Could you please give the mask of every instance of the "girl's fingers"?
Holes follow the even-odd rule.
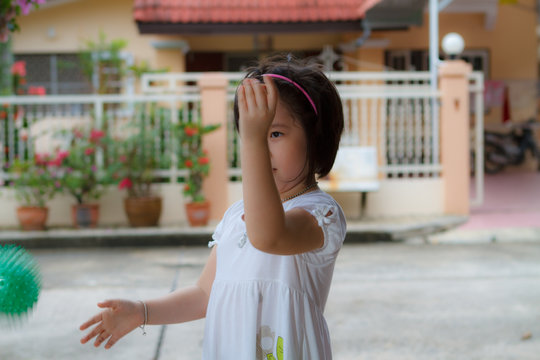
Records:
[[[246,101],[246,106],[247,110],[252,109],[256,107],[256,103],[255,96],[253,88],[251,81],[251,79],[245,79],[243,82],[245,99]]]
[[[102,317],[102,314],[100,313],[91,318],[80,326],[80,330],[84,330],[93,325],[101,321]]]
[[[117,301],[115,300],[106,300],[96,304],[99,306],[97,307],[106,308],[112,308],[117,307]]]
[[[244,85],[240,85],[238,88],[237,93],[238,104],[239,112],[241,113],[245,113],[247,110],[247,105],[245,95],[245,89]]]
[[[277,99],[278,99],[276,86],[273,80],[270,76],[264,76],[263,74],[263,79],[266,86],[267,99],[267,105],[269,109],[274,109],[277,105]]]
[[[256,106],[261,109],[264,110],[268,110],[268,106],[267,91],[265,84],[264,84],[257,80],[252,80],[252,84],[256,102]]]
[[[119,339],[113,335],[114,336],[111,336],[109,340],[105,346],[105,349],[110,349],[113,345],[117,344],[116,343]]]
[[[110,337],[110,335],[104,331],[98,335],[94,343],[95,348],[96,347],[99,347],[101,344],[102,343]]]
[[[101,325],[98,325],[89,333],[84,337],[81,339],[81,343],[84,344],[90,340],[103,332],[103,329]]]

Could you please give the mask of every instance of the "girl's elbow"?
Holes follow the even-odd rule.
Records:
[[[269,236],[265,236],[257,235],[258,236],[250,237],[248,235],[251,245],[258,250],[267,253],[276,253],[276,252],[279,247],[279,245],[275,238]]]

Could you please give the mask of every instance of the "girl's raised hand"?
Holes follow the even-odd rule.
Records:
[[[275,115],[278,98],[277,90],[273,81],[270,77],[263,74],[264,84],[256,79],[250,78],[244,79],[238,90],[238,102],[239,116],[240,134],[243,139],[253,139],[260,138],[266,140],[267,134]]]
[[[142,325],[144,321],[144,307],[142,303],[123,300],[109,300],[98,303],[98,306],[105,309],[91,318],[80,326],[80,330],[86,330],[91,326],[97,324],[88,334],[81,339],[81,343],[84,344],[95,337],[94,346],[99,347],[102,343],[108,339],[105,348],[109,349],[121,338],[136,328]]]

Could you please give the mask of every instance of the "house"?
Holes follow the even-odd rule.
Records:
[[[134,63],[148,62],[152,68],[168,68],[171,72],[198,71],[237,71],[251,60],[273,51],[289,51],[302,56],[319,55],[327,44],[342,56],[333,63],[335,70],[427,70],[429,38],[427,0],[339,1],[318,1],[316,7],[295,7],[296,1],[261,2],[256,8],[243,5],[217,5],[211,1],[186,2],[131,0],[50,0],[38,10],[20,19],[21,31],[13,36],[13,50],[17,58],[28,61],[28,80],[31,84],[44,85],[48,94],[81,92],[89,89],[82,76],[62,67],[64,60],[74,60],[86,41],[97,39],[100,30],[110,39],[122,38],[128,41],[126,52]],[[502,6],[497,0],[452,0],[439,16],[440,38],[450,32],[459,32],[467,45],[461,56],[473,65],[474,70],[482,71],[494,95],[488,105],[494,109],[487,114],[486,123],[499,123],[502,117],[499,84],[508,84],[513,121],[520,121],[536,116],[536,85],[538,69],[535,0],[506,1]],[[364,39],[366,24],[364,13],[369,24],[370,38]]]
[[[290,1],[260,2],[256,6],[237,3],[217,5],[211,1],[186,2],[131,0],[49,0],[46,5],[20,20],[21,31],[13,36],[13,48],[16,58],[27,62],[28,85],[44,86],[49,94],[85,93],[91,90],[87,81],[76,68],[63,65],[77,62],[77,54],[88,40],[96,41],[101,30],[109,39],[125,38],[128,44],[124,51],[125,60],[137,65],[145,61],[154,69],[166,68],[175,73],[187,73],[205,71],[239,71],[252,60],[276,51],[292,52],[301,56],[319,56],[322,63],[332,70],[391,71],[420,71],[428,69],[429,31],[428,0],[333,1],[303,2]],[[456,0],[445,2],[446,6],[439,15],[440,38],[450,32],[459,32],[465,40],[466,48],[460,56],[472,64],[474,70],[483,71],[491,95],[486,114],[486,124],[501,124],[503,99],[500,88],[508,85],[512,120],[518,121],[536,117],[537,47],[536,27],[537,17],[534,0],[522,0],[516,4],[501,4],[493,0],[473,1]],[[420,212],[442,212],[441,201],[434,201]],[[408,195],[412,198],[421,198],[423,185],[419,185]],[[393,196],[377,194],[376,201],[384,204]],[[403,213],[405,205],[389,215]],[[124,85],[123,91],[138,91],[128,86]]]

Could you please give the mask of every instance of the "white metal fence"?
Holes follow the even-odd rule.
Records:
[[[419,72],[332,72],[327,74],[335,84],[342,98],[344,109],[345,127],[342,139],[342,146],[373,146],[379,150],[379,171],[386,177],[439,176],[441,168],[434,148],[438,146],[437,137],[438,127],[431,118],[431,105],[439,99],[439,93],[429,89],[429,73]],[[142,92],[151,93],[186,93],[198,91],[196,84],[202,73],[178,73],[176,74],[148,74],[142,77]],[[229,145],[228,150],[231,173],[238,175],[240,171],[238,151],[239,143],[231,121],[229,121]],[[236,86],[243,77],[242,73],[223,73],[230,83],[228,94],[229,110],[229,119],[233,118],[232,107]]]
[[[179,122],[200,121],[200,94],[161,94],[157,95],[84,95],[62,96],[30,96],[0,97],[0,144],[2,151],[0,158],[0,180],[10,177],[4,172],[5,165],[17,160],[32,159],[36,152],[51,152],[58,143],[57,135],[63,130],[72,129],[75,125],[101,129],[105,128],[121,137],[129,124],[135,124],[139,127],[151,127],[154,132],[159,134],[154,143],[156,147],[155,160],[161,169],[154,172],[157,178],[167,178],[172,182],[176,182],[180,176],[184,176],[186,172],[178,166],[179,150],[172,134],[172,127]],[[103,166],[103,159],[107,154],[98,154],[97,158],[98,166]],[[41,146],[42,150],[36,149]]]
[[[429,72],[332,72],[327,74],[335,84],[342,98],[345,118],[345,127],[342,139],[342,146],[371,146],[377,149],[380,176],[388,178],[439,177],[441,166],[438,156],[439,141],[438,136],[439,128],[438,119],[433,119],[431,107],[439,101],[440,95],[429,88]],[[30,130],[39,122],[54,118],[60,122],[83,118],[94,120],[96,128],[106,123],[110,129],[123,119],[145,119],[153,113],[168,109],[168,113],[154,113],[155,117],[168,117],[168,124],[199,118],[200,110],[200,90],[197,84],[203,73],[167,73],[163,74],[144,74],[142,80],[143,95],[114,95],[22,97],[0,98],[0,104],[10,104],[0,110],[0,144],[5,153],[0,158],[0,169],[4,162],[13,160],[15,156],[29,157],[33,154],[33,134]],[[470,78],[475,124],[474,148],[476,153],[476,197],[474,203],[482,203],[483,165],[483,78],[482,73],[473,73]],[[227,100],[229,105],[228,146],[229,175],[235,180],[240,174],[239,142],[233,123],[233,103],[236,86],[243,77],[243,73],[223,73],[229,81]],[[176,181],[184,172],[178,168],[174,151],[165,150],[160,155],[171,159],[156,175]],[[169,134],[167,128],[163,128],[163,141],[167,142]],[[148,104],[161,104],[152,108]]]

